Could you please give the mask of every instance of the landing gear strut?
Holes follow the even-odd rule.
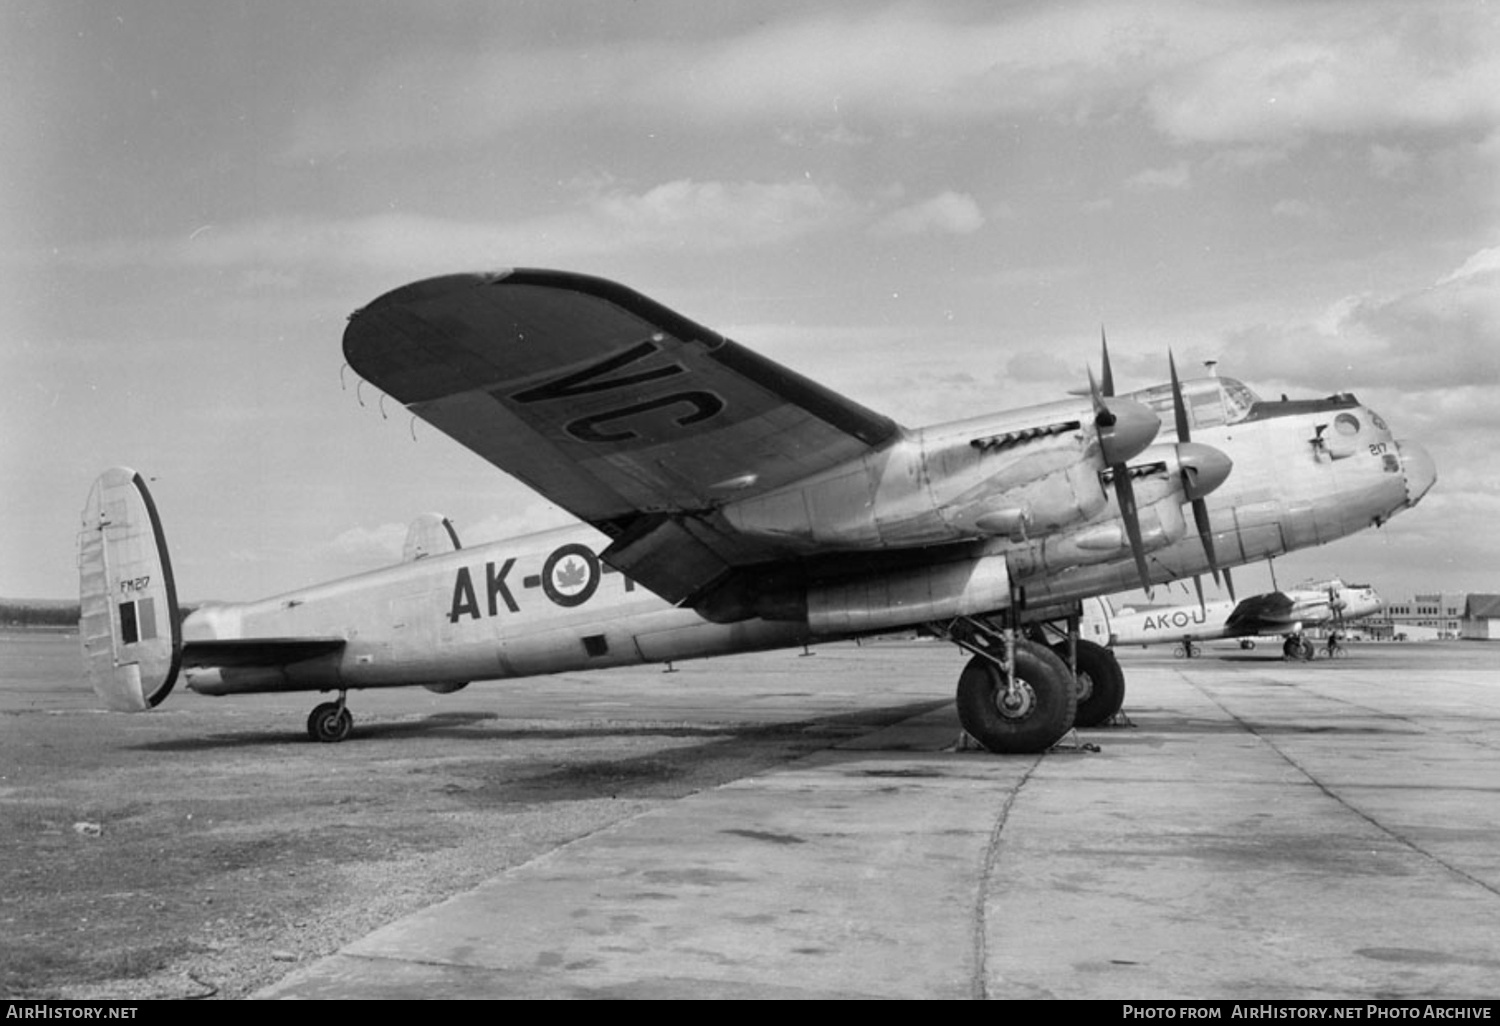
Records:
[[[1034,622],[1029,629],[1032,639],[1046,644],[1053,636],[1061,639],[1050,643],[1050,648],[1070,670],[1077,682],[1077,708],[1073,726],[1080,728],[1089,728],[1106,724],[1121,711],[1125,694],[1125,675],[1115,655],[1109,648],[1079,637],[1079,612],[1075,607],[1068,610],[1066,617],[1054,616]]]
[[[1125,693],[1124,673],[1113,653],[1107,647],[1079,638],[1075,644],[1075,661],[1078,686],[1078,702],[1074,725],[1081,728],[1089,728],[1105,724],[1121,710]],[[1065,650],[1058,655],[1065,656],[1066,644],[1055,647]]]
[[[340,691],[337,701],[318,704],[312,711],[307,720],[307,733],[312,740],[328,743],[340,742],[346,739],[352,730],[353,721],[352,715],[346,707],[346,691]]]
[[[934,633],[975,654],[959,677],[956,702],[961,724],[966,732],[989,751],[1002,754],[1043,752],[1060,740],[1073,725],[1077,703],[1077,688],[1068,667],[1045,645],[1019,638],[1012,627],[997,628],[987,621],[971,617],[962,617],[929,625]]]

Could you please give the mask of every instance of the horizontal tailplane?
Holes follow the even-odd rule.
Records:
[[[80,577],[80,637],[90,683],[108,709],[136,713],[156,706],[170,693],[178,677],[182,650],[180,616],[170,563],[155,505],[142,477],[130,468],[118,467],[105,471],[94,483],[82,515],[78,562]]]

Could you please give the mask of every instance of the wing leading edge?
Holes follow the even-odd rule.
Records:
[[[1240,601],[1226,620],[1226,626],[1235,632],[1245,634],[1276,633],[1289,627],[1295,622],[1292,616],[1294,604],[1289,596],[1279,591],[1252,596]]]
[[[352,315],[344,336],[344,355],[355,371],[425,420],[614,539],[603,559],[672,602],[690,601],[732,569],[783,556],[772,542],[739,534],[716,512],[725,502],[765,492],[849,461],[896,439],[903,430],[893,422],[615,282],[566,272],[518,269],[486,275],[457,275],[424,280],[389,292]]]

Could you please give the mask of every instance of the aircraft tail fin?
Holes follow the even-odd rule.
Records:
[[[434,513],[424,513],[416,518],[409,526],[403,549],[402,562],[410,562],[430,556],[460,550],[462,546],[451,520],[442,514]]]
[[[180,615],[170,563],[156,507],[142,477],[130,468],[116,467],[105,471],[94,483],[82,514],[78,559],[80,578],[80,636],[90,684],[108,708],[117,711],[142,712],[159,704],[172,690],[180,669],[182,650]]]

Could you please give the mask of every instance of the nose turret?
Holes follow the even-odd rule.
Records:
[[[1406,483],[1406,509],[1415,506],[1435,484],[1437,475],[1434,461],[1425,448],[1415,442],[1407,441],[1397,441],[1396,445],[1401,461],[1403,473]]]

